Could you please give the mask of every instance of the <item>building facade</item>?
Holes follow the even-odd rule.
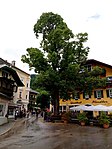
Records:
[[[37,91],[30,89],[29,98],[28,110],[31,111],[36,110],[37,109],[37,105],[36,102],[37,96],[39,93]]]
[[[29,74],[15,66],[15,61],[12,61],[12,63],[10,63],[6,61],[1,58],[0,59],[0,65],[5,64],[14,70],[15,70],[21,81],[24,85],[25,86],[22,86],[18,87],[17,92],[15,92],[13,96],[13,100],[14,104],[16,104],[20,109],[24,108],[27,112],[29,100],[30,84],[30,74]]]
[[[90,71],[94,68],[92,67],[98,66],[104,69],[105,72],[103,76],[100,77],[106,77],[107,79],[106,85],[105,89],[104,87],[96,89],[92,91],[92,95],[90,96],[83,93],[81,94],[79,94],[73,98],[69,99],[71,100],[65,101],[61,99],[60,100],[60,112],[70,110],[68,109],[74,106],[81,105],[99,105],[99,104],[103,105],[110,106],[112,105],[112,66],[96,60],[92,59],[86,62],[86,69],[87,67],[88,71]]]
[[[27,73],[21,70],[14,66],[11,67],[17,72],[17,73],[24,85],[24,87],[18,87],[18,91],[15,93],[14,97],[13,101],[14,99],[14,103],[15,103],[22,108],[24,107],[26,110],[27,112],[29,102],[29,98],[30,86],[30,74]]]
[[[16,106],[13,101],[14,93],[18,92],[17,91],[18,86],[24,86],[24,85],[21,81],[15,70],[14,70],[8,66],[4,64],[1,64],[0,67],[0,125],[1,125],[7,122],[7,118],[11,110],[13,115],[14,115],[14,110],[16,107]]]

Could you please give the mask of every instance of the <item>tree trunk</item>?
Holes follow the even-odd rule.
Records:
[[[59,113],[59,91],[57,90],[55,90],[53,95],[54,103],[54,115],[58,115]]]

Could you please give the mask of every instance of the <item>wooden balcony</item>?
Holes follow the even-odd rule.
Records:
[[[4,77],[0,77],[0,92],[8,96],[8,97],[12,97],[13,95],[15,84],[14,86],[14,81],[10,79],[8,79]]]

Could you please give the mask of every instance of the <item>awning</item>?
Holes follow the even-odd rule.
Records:
[[[8,107],[15,108],[19,106],[17,104],[10,101],[8,103]]]

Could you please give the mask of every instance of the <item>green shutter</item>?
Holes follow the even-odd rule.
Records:
[[[94,98],[97,98],[96,93],[96,91],[94,91]]]
[[[78,91],[78,99],[80,99],[80,93]]]
[[[109,90],[106,90],[107,97],[109,97]]]
[[[85,99],[85,92],[83,92],[83,99]]]
[[[103,98],[103,90],[101,90],[101,98]]]

